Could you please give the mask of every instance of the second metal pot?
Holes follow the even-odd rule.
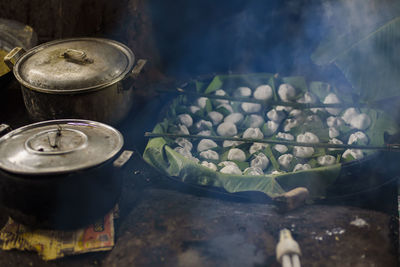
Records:
[[[26,225],[42,228],[69,229],[82,227],[95,221],[103,216],[114,207],[120,194],[122,182],[123,168],[132,155],[132,151],[123,150],[124,143],[121,133],[116,129],[101,123],[85,120],[72,120],[67,119],[40,122],[28,125],[12,131],[0,138],[0,204],[3,210],[15,220]]]
[[[132,51],[124,45],[112,40],[96,38],[77,38],[54,41],[40,45],[26,52],[20,48],[16,48],[5,57],[5,61],[9,66],[13,65],[13,73],[21,85],[25,105],[32,119],[36,121],[65,118],[78,118],[99,121],[114,125],[118,124],[127,114],[132,106],[133,98],[133,82],[147,61],[139,59],[135,66],[135,57]]]

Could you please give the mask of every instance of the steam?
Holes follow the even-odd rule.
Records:
[[[226,266],[238,266],[261,265],[266,261],[264,253],[258,249],[254,244],[250,243],[240,234],[232,234],[230,235],[225,235],[217,236],[209,241],[200,243],[192,248],[186,250],[178,256],[178,266],[205,266],[211,264],[208,258],[224,259]]]
[[[319,30],[318,18],[320,13],[310,14],[315,7],[302,1],[255,1],[223,0],[221,1],[200,1],[203,3],[180,3],[169,8],[168,4],[158,3],[154,8],[153,16],[155,20],[153,25],[158,39],[158,44],[164,59],[164,66],[169,74],[193,77],[202,74],[238,72],[278,72],[286,74],[296,71],[297,65],[311,64],[310,58],[311,50],[319,41],[318,36]],[[304,24],[308,22],[309,14],[316,21],[315,25],[318,29],[308,30]],[[175,9],[177,5],[181,8],[178,16]]]

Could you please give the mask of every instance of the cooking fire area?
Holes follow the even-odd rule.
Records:
[[[358,0],[218,1],[106,0],[30,1],[7,2],[0,0],[0,229],[0,266],[387,266],[398,266],[400,196],[398,192],[400,139],[400,100],[399,81],[400,57],[396,46],[400,38],[400,6],[396,1]]]

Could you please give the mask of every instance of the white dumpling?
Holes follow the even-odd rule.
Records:
[[[223,90],[221,89],[219,89],[215,91],[215,95],[221,96],[225,96],[226,94],[227,93]]]
[[[178,146],[179,147],[174,148],[174,150],[183,156],[187,158],[191,158],[192,156],[191,152],[186,148]]]
[[[295,118],[289,118],[285,120],[284,124],[283,129],[285,132],[289,132],[292,129],[300,125],[299,120]]]
[[[330,127],[329,130],[329,137],[331,138],[335,138],[339,136],[340,136],[340,131],[335,127]]]
[[[224,122],[230,122],[234,124],[241,123],[239,122],[243,121],[244,116],[240,113],[232,113],[230,114],[224,118]]]
[[[299,117],[303,115],[303,111],[298,109],[294,109],[290,111],[289,114],[290,117],[295,117],[295,118]]]
[[[203,109],[207,106],[206,105],[208,98],[204,97],[201,97],[197,99],[196,102],[197,106],[198,106]]]
[[[293,170],[293,172],[305,170],[307,170],[311,169],[311,166],[308,164],[296,164]]]
[[[319,137],[314,134],[310,132],[306,132],[303,134],[299,134],[296,139],[297,142],[310,143],[318,143],[319,141]]]
[[[310,158],[315,153],[314,148],[310,147],[297,146],[293,147],[293,155],[299,158]]]
[[[351,121],[353,117],[357,116],[358,114],[359,116],[359,113],[357,109],[353,108],[349,108],[345,110],[341,118],[344,119],[342,120],[348,124],[350,124]]]
[[[220,113],[215,111],[212,111],[208,113],[208,117],[210,118],[214,125],[218,125],[223,119],[224,118],[223,114]]]
[[[240,169],[236,166],[227,166],[223,167],[220,171],[221,173],[230,174],[234,174],[241,175],[242,173]]]
[[[278,111],[285,111],[289,113],[292,109],[293,111],[293,108],[289,106],[277,106],[274,108]]]
[[[356,149],[348,149],[342,154],[342,158],[346,158],[345,159],[349,157],[350,156],[355,159],[357,160],[363,158],[364,156],[364,154],[362,150]]]
[[[312,108],[309,110],[316,114],[318,111],[323,112],[327,111],[323,108]]]
[[[237,130],[236,125],[230,122],[222,122],[217,128],[217,133],[221,136],[233,136],[237,134]]]
[[[207,151],[203,151],[200,153],[200,157],[206,159],[215,160],[219,160],[219,156],[218,153],[212,150],[205,150]]]
[[[243,138],[260,139],[262,139],[264,136],[260,129],[258,128],[247,128],[243,134]]]
[[[339,117],[331,116],[327,118],[326,123],[328,126],[329,127],[339,127],[343,125],[344,123],[344,121]]]
[[[210,134],[212,134],[210,130],[205,130],[198,132],[197,135],[210,136],[212,135]]]
[[[248,119],[249,123],[249,127],[253,128],[257,128],[262,126],[264,124],[264,120],[262,116],[256,114],[253,114],[249,115]]]
[[[209,139],[203,139],[198,143],[197,150],[199,152],[200,152],[211,149],[218,147],[218,146],[213,140]]]
[[[284,168],[287,169],[289,168],[291,163],[293,159],[293,155],[289,154],[283,154],[285,155],[281,155],[278,159],[279,164]]]
[[[286,140],[290,141],[294,141],[294,136],[292,134],[288,133],[278,132],[276,136],[277,138]]]
[[[328,143],[333,144],[342,144],[344,143],[340,140],[336,138],[333,138],[329,140]],[[328,148],[329,151],[334,151],[339,149],[332,148]]]
[[[360,131],[351,134],[348,140],[348,144],[350,144],[357,143],[361,145],[365,145],[368,144],[369,138],[368,140],[368,136],[364,133]]]
[[[176,132],[177,134],[181,134],[188,135],[190,134],[188,128],[184,125],[180,124],[179,123],[178,128]]]
[[[263,131],[266,136],[270,136],[274,134],[278,129],[279,128],[279,124],[273,121],[268,121],[267,123],[266,121],[265,128],[264,126]]]
[[[283,154],[287,152],[288,151],[288,147],[284,145],[280,144],[275,144],[273,148],[281,154]]]
[[[245,169],[243,173],[244,175],[257,176],[262,175],[264,174],[262,169],[258,167],[249,167]]]
[[[307,116],[305,121],[307,121],[305,122],[309,124],[311,123],[315,123],[322,124],[322,122],[321,118],[317,115],[309,115],[311,116]]]
[[[225,91],[221,89],[215,91],[215,95],[220,96],[225,96],[227,95]],[[216,103],[223,104],[229,104],[229,101],[228,100],[220,99],[216,99],[216,101],[215,99]]]
[[[326,166],[333,165],[336,163],[336,158],[334,156],[330,155],[325,155],[323,156],[319,156],[317,159],[318,164],[322,166]]]
[[[190,113],[194,114],[199,111],[200,111],[200,107],[196,106],[193,106],[193,105],[189,107],[189,109]]]
[[[371,124],[371,120],[369,116],[366,114],[362,113],[355,116],[350,120],[350,123],[351,127],[356,129],[363,130],[367,129],[370,125]]]
[[[246,156],[243,150],[237,148],[233,148],[229,150],[228,155],[228,160],[234,160],[242,162],[246,161]]]
[[[243,142],[239,141],[225,140],[223,143],[223,147],[226,147],[237,146],[241,144],[243,144]],[[235,136],[233,137],[237,137],[239,136]]]
[[[306,92],[301,98],[296,101],[299,103],[306,103],[310,104],[315,103],[317,102],[317,98],[314,94],[310,92]]]
[[[252,90],[248,87],[240,87],[235,90],[234,95],[236,97],[250,97],[252,93]]]
[[[271,86],[269,85],[261,85],[257,87],[254,92],[253,95],[255,99],[263,100],[267,100],[272,98],[273,96],[273,90]]]
[[[201,161],[199,159],[195,157],[192,157],[188,159],[191,160],[195,162],[195,163],[199,163]]]
[[[218,104],[217,109],[222,108],[226,109],[229,113],[233,113],[234,112],[232,106],[228,104],[224,103],[219,105]]]
[[[269,159],[268,158],[265,154],[261,153],[259,153],[251,160],[250,165],[252,167],[258,167],[264,170],[268,167],[269,163]]]
[[[193,145],[188,139],[184,138],[177,138],[175,141],[179,146],[188,150],[191,151],[193,147]]]
[[[262,150],[268,146],[267,144],[263,143],[253,143],[249,149],[249,153],[252,154],[253,154],[258,151],[261,150]]]
[[[305,92],[303,96],[301,98],[297,99],[297,102],[300,103],[307,103],[309,104],[316,103],[318,99],[314,94],[308,91],[306,92]]]
[[[323,102],[325,104],[337,104],[341,103],[340,99],[333,93],[329,93],[325,98]],[[334,115],[339,115],[339,114],[341,111],[341,109],[337,108],[326,108],[326,111],[331,114]]]
[[[208,129],[212,128],[212,122],[210,121],[203,120],[199,120],[195,125],[196,129],[200,131],[201,130],[210,130]]]
[[[261,104],[253,103],[251,103],[245,102],[241,104],[241,106],[242,110],[246,113],[256,113],[260,111],[261,109]]]
[[[285,118],[285,113],[282,111],[277,111],[276,109],[272,109],[267,113],[267,117],[271,120],[276,122],[279,123]]]
[[[286,83],[284,83],[280,85],[278,90],[278,94],[281,100],[285,102],[288,102],[292,100],[296,97],[296,92],[295,88],[291,85]]]
[[[177,116],[179,117],[178,118],[181,124],[185,125],[187,127],[191,127],[193,123],[193,121],[192,117],[188,114],[181,114]]]
[[[219,163],[218,166],[223,167],[229,166],[233,166],[239,168],[235,162],[229,161],[223,161]]]
[[[214,171],[217,171],[217,167],[214,163],[205,161],[204,161],[200,163],[202,164],[201,165],[210,169]]]

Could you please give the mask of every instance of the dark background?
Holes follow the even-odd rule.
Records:
[[[302,72],[306,69],[312,69],[308,72],[320,71],[311,62],[310,55],[319,42],[326,27],[320,18],[323,14],[322,1],[311,0],[287,1],[274,0],[264,1],[224,0],[215,1],[209,0],[196,1],[178,0],[171,1],[159,0],[128,0],[116,1],[94,0],[23,0],[19,1],[0,1],[0,17],[17,20],[33,27],[38,35],[40,43],[55,39],[82,36],[100,36],[115,39],[128,45],[138,57],[149,59],[150,65],[147,69],[150,73],[147,78],[153,81],[163,77],[160,73],[175,77],[191,77],[202,74],[234,72],[278,72],[287,74],[291,73]]]

